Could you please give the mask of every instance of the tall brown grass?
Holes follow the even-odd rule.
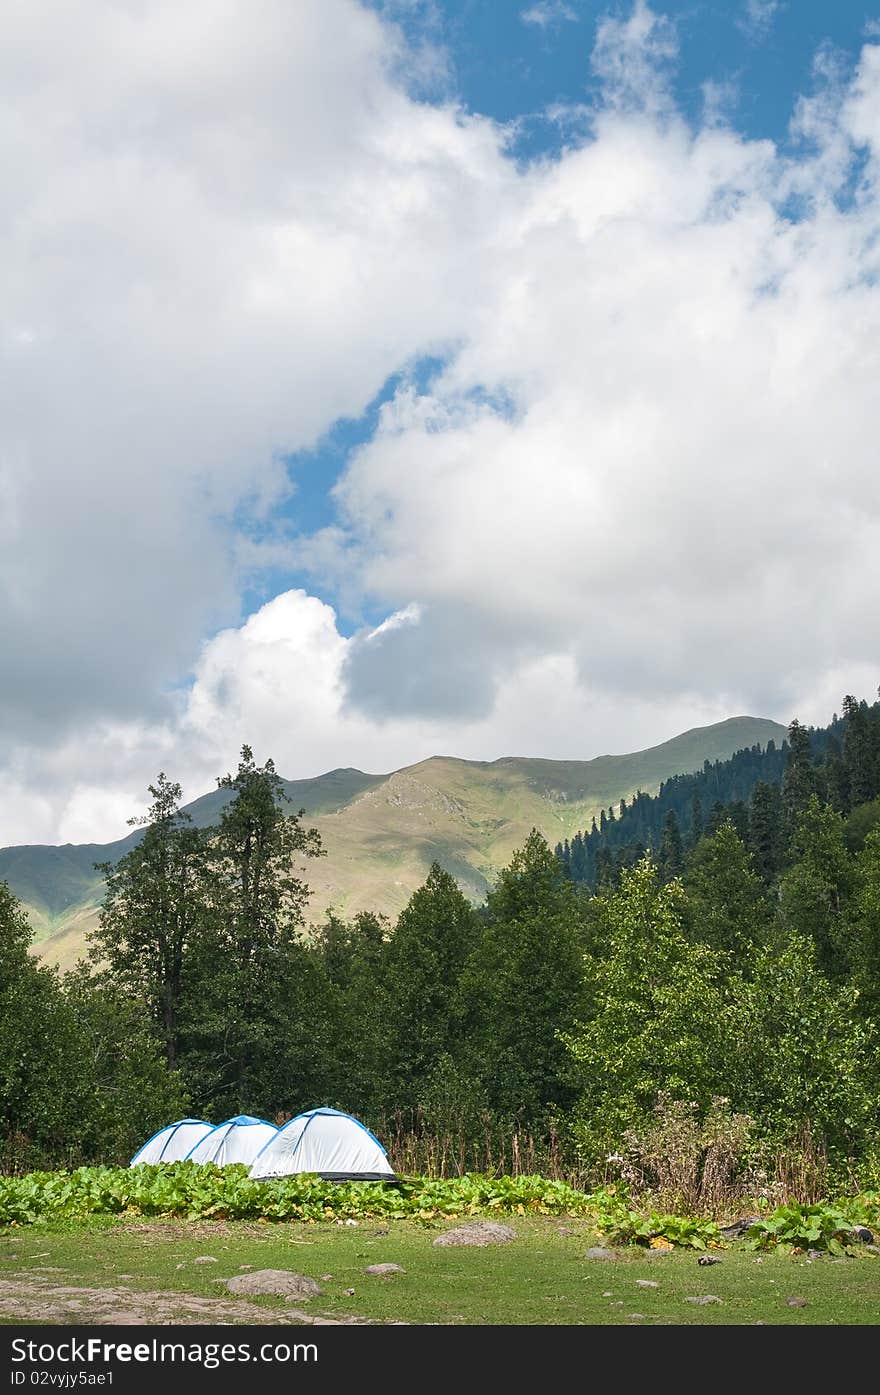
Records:
[[[439,1128],[431,1125],[421,1110],[391,1112],[372,1119],[369,1125],[386,1147],[391,1165],[401,1175],[428,1175],[443,1178],[455,1177],[470,1173],[505,1176],[539,1175],[580,1185],[585,1177],[564,1153],[558,1130],[551,1126],[545,1136],[538,1137],[526,1129],[500,1122],[487,1112],[481,1115],[478,1126],[449,1122]]]

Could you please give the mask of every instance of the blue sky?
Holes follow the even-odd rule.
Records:
[[[526,120],[528,137],[522,144],[529,153],[553,152],[558,146],[558,134],[543,114],[556,104],[580,103],[597,97],[597,85],[589,74],[589,56],[597,21],[608,14],[624,15],[629,6],[600,0],[468,0],[441,0],[427,5],[391,9],[410,32],[433,34],[449,53],[451,83],[467,106],[503,122]],[[749,136],[784,141],[796,96],[810,88],[813,62],[819,47],[829,43],[851,62],[858,52],[877,8],[855,0],[757,0],[750,8],[746,0],[669,0],[654,7],[675,22],[680,48],[675,90],[682,109],[698,113],[703,101],[703,85],[708,79],[735,89],[730,114],[737,127]]]

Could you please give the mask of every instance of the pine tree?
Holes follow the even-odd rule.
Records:
[[[611,851],[605,844],[597,849],[595,860],[595,884],[598,891],[614,884],[615,880],[614,860]]]
[[[482,1080],[491,1106],[503,1116],[537,1124],[546,1108],[568,1099],[566,1052],[559,1035],[572,1025],[581,992],[584,929],[574,888],[561,877],[558,864],[540,834],[534,829],[522,849],[516,852],[487,899],[487,915],[481,937],[462,974],[463,1042],[470,1074]]]
[[[694,847],[699,842],[703,832],[703,816],[702,803],[699,792],[695,790],[692,796],[691,805],[689,839],[690,846]]]
[[[811,745],[809,731],[796,719],[790,724],[788,736],[788,758],[783,779],[782,790],[783,801],[790,829],[794,828],[798,817],[807,806],[811,795],[815,792],[815,777],[811,759]]]
[[[773,883],[782,869],[785,845],[784,811],[779,787],[759,780],[753,789],[749,817],[749,846],[752,852],[756,871],[766,885]]]
[[[872,798],[877,791],[874,778],[872,740],[872,728],[866,703],[857,701],[851,694],[843,699],[843,715],[845,722],[842,756],[848,797],[848,809],[854,808]]]
[[[666,880],[670,880],[680,875],[684,865],[684,852],[683,843],[677,817],[673,809],[667,813],[664,823],[659,852],[659,863],[662,873]]]
[[[460,1024],[458,1009],[459,982],[466,960],[476,946],[478,934],[475,912],[453,877],[434,862],[424,885],[415,892],[399,917],[384,956],[384,976],[389,1012],[387,1031],[388,1098],[399,1108],[412,1108],[417,1104],[421,1088],[444,1054],[457,1056]]]

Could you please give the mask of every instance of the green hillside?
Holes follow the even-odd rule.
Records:
[[[320,832],[328,855],[308,866],[311,920],[320,921],[329,905],[345,915],[367,908],[395,917],[437,859],[475,900],[482,897],[497,873],[534,826],[554,843],[589,825],[592,815],[641,789],[652,794],[667,777],[699,770],[705,761],[725,759],[741,748],[785,739],[786,728],[766,719],[736,717],[712,726],[694,729],[645,751],[584,761],[562,761],[509,757],[486,763],[437,756],[385,776],[343,768],[310,780],[284,782],[293,809],[303,808]],[[137,831],[108,845],[25,846],[0,849],[0,875],[23,902],[35,931],[35,950],[47,959],[67,968],[82,953],[88,928],[96,922],[103,883],[94,870],[95,861],[116,861],[139,835]],[[216,821],[228,794],[218,790],[197,799],[187,808],[197,825],[207,826]]]

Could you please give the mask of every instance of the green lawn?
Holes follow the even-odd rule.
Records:
[[[307,1304],[307,1312],[322,1317],[451,1324],[788,1324],[877,1324],[880,1311],[880,1256],[870,1254],[841,1260],[756,1254],[736,1246],[719,1252],[723,1263],[701,1268],[693,1250],[654,1255],[640,1248],[621,1249],[613,1261],[585,1258],[596,1237],[586,1222],[551,1218],[503,1218],[518,1231],[515,1242],[483,1248],[434,1247],[431,1240],[455,1222],[425,1225],[412,1221],[362,1221],[357,1225],[226,1222],[98,1221],[56,1228],[33,1226],[0,1230],[0,1322],[42,1321],[56,1324],[108,1320],[95,1305],[95,1290],[123,1291],[130,1301],[143,1292],[145,1319],[151,1321],[157,1294],[172,1304],[184,1296],[204,1302],[224,1300],[216,1321],[235,1322],[240,1301],[216,1281],[246,1271],[243,1267],[296,1270],[321,1282],[324,1293]],[[254,1322],[255,1304],[268,1322],[283,1320],[284,1310],[304,1306],[298,1300],[261,1297],[244,1301],[240,1321]],[[365,1276],[366,1265],[390,1262],[402,1265],[407,1272],[383,1279]],[[61,1293],[68,1303],[82,1289],[92,1290],[73,1314],[56,1300]],[[688,1296],[716,1295],[722,1302],[701,1306],[686,1302]],[[20,1306],[35,1291],[40,1296],[40,1314]],[[208,1311],[181,1320],[206,1323],[215,1320]],[[806,1300],[806,1306],[788,1306],[790,1296]],[[192,1262],[211,1255],[217,1263]]]

